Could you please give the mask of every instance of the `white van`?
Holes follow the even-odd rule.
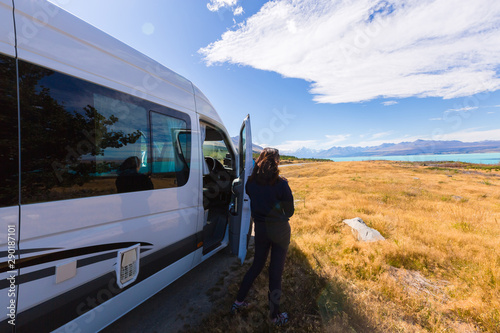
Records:
[[[243,190],[252,165],[251,132],[248,116],[244,121],[237,151],[213,106],[198,88],[188,80],[48,2],[39,0],[0,0],[0,116],[2,127],[0,134],[0,257],[0,332],[93,332],[102,329],[227,245],[243,261],[245,257],[250,222],[249,201]]]

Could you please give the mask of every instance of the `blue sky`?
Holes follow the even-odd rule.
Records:
[[[254,143],[276,147],[283,151],[292,151],[299,148],[326,149],[335,146],[368,146],[421,139],[474,141],[500,140],[500,2],[496,0],[281,0],[269,1],[249,0],[51,0],[58,5],[189,79],[205,93],[219,113],[230,134],[235,137],[246,114],[251,114]]]

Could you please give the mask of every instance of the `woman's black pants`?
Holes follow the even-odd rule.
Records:
[[[271,223],[259,222],[254,222],[255,234],[255,251],[253,263],[245,275],[241,284],[237,297],[237,301],[243,301],[245,298],[254,281],[260,273],[265,265],[269,252],[271,252],[271,256],[269,268],[269,288],[268,295],[270,311],[270,317],[275,318],[280,312],[279,308],[281,295],[281,284],[286,255],[290,241],[290,226],[288,222]]]

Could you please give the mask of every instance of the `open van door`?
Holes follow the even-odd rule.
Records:
[[[232,189],[234,198],[232,210],[231,237],[231,249],[233,253],[237,254],[242,263],[245,260],[250,232],[250,220],[251,216],[250,205],[250,199],[245,191],[245,187],[247,180],[253,169],[252,146],[252,141],[250,121],[250,117],[248,114],[242,125],[240,132],[239,145],[238,149],[239,157],[238,165],[239,177],[233,181]]]

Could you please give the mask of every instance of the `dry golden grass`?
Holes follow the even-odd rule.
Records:
[[[359,162],[317,163],[283,168],[281,172],[288,179],[296,200],[296,211],[290,222],[292,229],[292,241],[285,269],[283,285],[283,308],[290,313],[292,321],[283,331],[292,332],[500,332],[500,176],[491,172],[460,169],[441,170],[409,163],[372,161]],[[241,316],[229,317],[227,313],[248,263],[242,268],[235,267],[236,275],[222,282],[228,287],[217,301],[220,308],[203,323],[203,331],[223,332],[228,331],[259,332],[268,330],[266,293],[267,277],[263,271],[249,296],[251,302],[258,305]],[[359,216],[371,227],[377,229],[387,240],[371,243],[358,242],[353,236],[350,229],[341,221]]]
[[[348,310],[331,309],[331,318],[322,317],[325,330],[329,331],[329,320],[336,326],[341,318],[347,319],[347,326],[357,326],[348,318],[365,317],[367,325],[380,331],[403,332],[471,332],[475,331],[500,332],[500,177],[489,172],[457,170],[436,170],[413,164],[377,161],[306,165],[283,169],[298,200],[296,213],[292,219],[292,238],[298,248],[304,253],[319,275],[326,277],[340,288],[349,304]],[[349,228],[341,220],[358,216],[383,234],[387,241],[372,243],[362,243],[355,240]]]

